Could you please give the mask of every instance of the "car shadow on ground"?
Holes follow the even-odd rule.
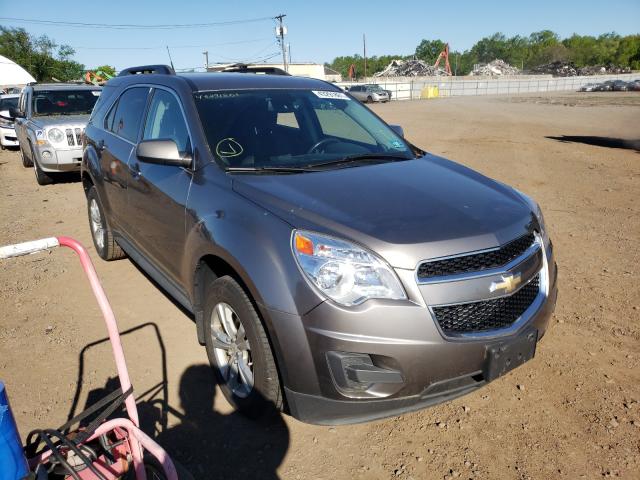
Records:
[[[159,383],[144,392],[134,391],[139,412],[141,428],[161,445],[177,463],[179,472],[185,470],[196,479],[222,478],[229,479],[278,479],[277,470],[288,450],[290,434],[281,414],[272,403],[266,402],[265,410],[259,419],[251,419],[234,411],[226,415],[214,409],[215,396],[219,391],[214,373],[208,364],[192,365],[183,372],[179,384],[180,410],[168,404],[168,384],[164,342],[156,325],[152,323],[146,323],[122,332],[123,336],[145,329],[153,329],[160,346],[162,366],[156,370],[161,377]],[[109,341],[105,338],[84,346],[80,355],[77,391],[68,418],[75,416],[84,372],[84,355],[90,347]],[[107,380],[104,387],[95,389],[88,393],[85,409],[120,386],[116,377]],[[122,408],[111,416],[127,416]],[[136,378],[131,380],[135,388]]]
[[[611,148],[626,149],[635,150],[636,152],[640,152],[640,139],[632,140],[608,137],[592,136],[573,136],[564,135],[560,136],[547,136],[544,138],[564,142],[581,143],[589,145]]]

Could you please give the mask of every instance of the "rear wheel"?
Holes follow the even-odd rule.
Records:
[[[274,357],[265,330],[251,301],[240,285],[229,275],[214,280],[209,286],[205,303],[205,337],[207,354],[210,362],[216,373],[221,390],[229,402],[243,413],[251,417],[258,417],[269,408],[278,410],[282,409],[282,395],[279,378]]]
[[[108,261],[124,258],[127,255],[115,241],[112,233],[106,222],[105,215],[97,195],[96,186],[91,186],[87,193],[88,215],[92,238],[96,251],[101,258]]]
[[[26,156],[22,146],[21,143],[19,147],[22,163],[25,168],[29,168],[33,166],[32,160],[28,157]]]

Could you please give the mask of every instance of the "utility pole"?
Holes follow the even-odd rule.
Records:
[[[283,24],[283,19],[287,14],[281,14],[273,18],[279,20],[279,25],[276,31],[279,38],[280,45],[282,50],[282,54],[284,70],[288,73],[288,68],[286,50],[286,46],[284,42],[285,28]]]
[[[363,35],[363,46],[364,66],[364,77],[366,83],[367,73],[367,63],[366,44],[366,38],[364,32]]]
[[[205,63],[204,68],[205,66],[205,71],[208,71],[208,62],[209,64],[208,55],[208,51],[203,51],[205,52],[202,52],[205,57]]]

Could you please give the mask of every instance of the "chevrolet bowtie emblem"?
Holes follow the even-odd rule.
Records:
[[[522,281],[521,274],[517,273],[518,274],[510,274],[501,276],[502,281],[498,282],[492,282],[489,289],[491,293],[500,290],[504,291],[506,293],[510,293],[517,289]]]

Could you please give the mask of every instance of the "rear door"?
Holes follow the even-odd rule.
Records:
[[[141,252],[173,282],[177,283],[185,238],[185,207],[192,176],[191,169],[176,166],[147,163],[137,157],[134,150],[131,156],[128,167],[128,215],[131,219],[136,243]],[[191,141],[181,102],[172,90],[158,87],[153,89],[143,128],[141,140],[166,139],[175,141],[179,151],[185,154],[191,154]]]
[[[150,87],[135,87],[125,90],[111,108],[105,117],[104,124],[104,133],[101,144],[95,146],[100,153],[100,168],[103,175],[103,195],[101,199],[107,212],[111,227],[128,237],[132,236],[133,223],[127,210],[127,191],[128,163],[138,138],[150,90]]]

